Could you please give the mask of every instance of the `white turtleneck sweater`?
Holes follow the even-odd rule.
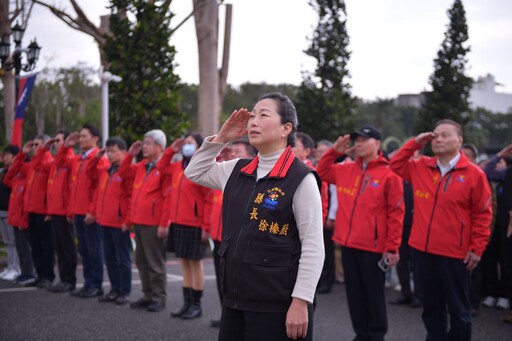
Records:
[[[312,303],[319,278],[322,270],[324,258],[324,250],[322,224],[322,214],[321,199],[316,180],[311,172],[302,181],[295,192],[292,205],[301,243],[301,254],[297,278],[292,297],[299,298]],[[217,155],[227,144],[210,142],[214,138],[211,136],[206,139],[201,147],[194,155],[185,171],[187,178],[196,183],[211,188],[224,190],[226,184],[235,166],[239,159],[222,162],[216,162]],[[259,154],[259,161],[257,169],[257,179],[264,177],[269,173],[285,149],[266,155]]]

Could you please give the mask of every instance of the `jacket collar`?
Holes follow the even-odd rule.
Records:
[[[453,169],[459,169],[466,168],[470,162],[468,158],[466,157],[464,153],[460,152],[460,158],[456,165]],[[435,157],[431,157],[426,161],[426,165],[429,167],[433,168],[437,168],[437,164],[438,158],[437,156]]]
[[[383,152],[379,150],[378,154],[378,158],[369,162],[366,169],[373,168],[379,165],[387,165],[390,163],[389,162],[384,156]],[[363,167],[363,163],[361,158],[358,157],[355,162],[362,168]]]
[[[284,178],[287,174],[295,158],[295,155],[291,146],[288,146],[281,155],[276,163],[268,175],[269,178]],[[258,156],[257,156],[239,171],[248,175],[254,176],[259,162]]]

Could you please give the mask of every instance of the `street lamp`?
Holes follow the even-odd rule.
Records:
[[[122,78],[116,75],[115,75],[108,71],[103,72],[103,68],[101,65],[99,73],[101,82],[101,87],[102,95],[101,93],[102,111],[102,120],[101,118],[102,128],[103,146],[106,147],[106,142],[109,137],[109,82],[113,81],[117,83],[122,81]]]
[[[21,70],[27,72],[31,71],[35,68],[37,60],[38,60],[41,48],[37,43],[35,39],[24,49],[21,45],[25,29],[17,23],[11,28],[11,34],[16,47],[12,56],[12,61],[8,60],[10,56],[10,39],[8,35],[2,36],[0,44],[0,57],[2,69],[8,71],[15,70],[16,97],[15,101],[17,104],[19,93],[19,77]],[[22,53],[26,52],[27,63],[22,63]]]

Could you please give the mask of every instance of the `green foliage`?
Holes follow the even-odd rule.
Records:
[[[494,153],[498,151],[508,144],[512,143],[512,136],[510,133],[512,130],[512,123],[511,114],[494,113],[482,108],[478,108],[473,110],[469,121],[465,128],[464,137],[464,141],[475,144],[481,152]]]
[[[455,0],[454,4],[448,12],[450,22],[440,49],[434,62],[434,72],[430,78],[430,83],[432,87],[432,91],[425,94],[425,99],[418,126],[418,131],[430,131],[438,120],[445,119],[451,119],[459,123],[463,126],[468,122],[470,112],[468,99],[473,80],[465,75],[465,67],[467,62],[466,55],[470,50],[470,47],[465,47],[464,44],[468,39],[468,27],[466,23],[465,11],[461,0]]]
[[[316,140],[327,138],[333,140],[341,133],[352,130],[354,126],[354,112],[355,102],[351,94],[351,87],[347,81],[349,77],[349,73],[347,65],[350,55],[348,50],[349,38],[346,29],[346,14],[344,0],[316,0],[309,3],[319,16],[319,21],[310,41],[310,46],[305,53],[315,59],[317,64],[314,73],[303,72],[303,80],[298,91],[296,104],[301,126],[300,130],[305,130]]]
[[[99,85],[94,83],[93,79],[97,77],[96,70],[83,64],[79,64],[70,68],[44,69],[38,74],[28,105],[23,128],[23,142],[31,139],[41,131],[52,136],[57,130],[78,131],[84,123],[89,122],[99,127],[101,120],[100,89]]]
[[[111,7],[110,27],[112,35],[107,41],[105,48],[107,58],[111,63],[109,70],[123,79],[120,83],[110,83],[110,125],[113,135],[123,136],[129,142],[142,138],[145,132],[152,129],[162,129],[171,139],[181,135],[188,126],[188,117],[179,109],[179,78],[175,73],[174,59],[176,51],[169,41],[171,35],[170,22],[173,16],[168,7],[159,2],[150,2],[142,0],[111,0]]]
[[[405,106],[396,106],[394,99],[378,99],[375,101],[358,101],[356,111],[356,120],[357,126],[367,125],[371,125],[378,129],[381,133],[383,138],[383,143],[388,137],[392,137],[394,141],[398,140],[402,143],[407,141],[411,137],[416,135],[415,130],[415,126],[418,115],[419,109],[415,107]],[[387,146],[383,146],[386,151],[390,152],[400,146],[397,141],[392,143],[386,143]]]

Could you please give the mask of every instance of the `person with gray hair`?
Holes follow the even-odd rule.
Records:
[[[144,309],[150,312],[158,312],[165,309],[167,295],[166,290],[167,286],[165,260],[165,239],[168,234],[168,228],[170,224],[170,206],[167,201],[170,188],[167,176],[155,167],[157,162],[161,157],[166,145],[166,137],[163,131],[156,129],[146,133],[143,141],[138,141],[133,144],[124,158],[119,169],[119,176],[126,181],[133,181],[133,186],[131,207],[127,225],[134,225],[136,246],[135,255],[135,261],[141,278],[143,297],[129,305],[131,309]],[[141,151],[144,159],[134,165],[133,160]]]
[[[156,144],[162,146],[162,150],[165,150],[166,146],[167,139],[165,134],[162,130],[158,129],[154,129],[145,133],[144,138],[150,138]]]
[[[36,284],[38,288],[47,289],[50,287],[55,277],[54,270],[54,261],[55,263],[54,250],[53,235],[50,222],[47,218],[47,208],[46,193],[49,171],[48,167],[40,167],[37,165],[49,165],[53,160],[53,158],[48,150],[42,148],[42,144],[50,138],[46,135],[42,134],[24,145],[21,152],[17,155],[12,168],[16,174],[19,170],[27,173],[27,179],[23,210],[28,213],[29,234],[33,260],[38,279]],[[25,162],[28,156],[34,153],[36,153],[30,162]]]

